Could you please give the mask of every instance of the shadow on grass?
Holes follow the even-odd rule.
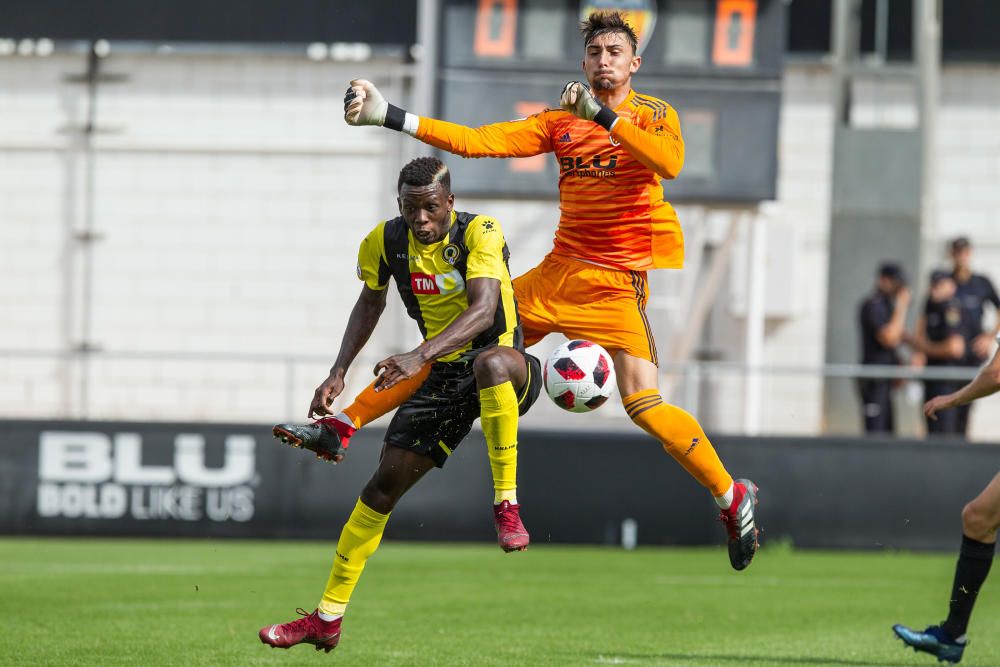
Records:
[[[738,654],[704,654],[664,653],[616,653],[598,654],[587,661],[593,664],[624,664],[663,661],[676,661],[680,664],[724,664],[728,663],[744,665],[803,665],[873,667],[899,666],[912,665],[912,662],[879,660],[871,661],[816,657],[773,656]]]

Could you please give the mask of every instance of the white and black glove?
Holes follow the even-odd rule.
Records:
[[[406,115],[405,111],[387,102],[375,86],[370,81],[360,79],[352,80],[344,99],[344,118],[349,125],[358,126],[369,125],[382,126],[399,131],[402,130]]]
[[[613,126],[618,119],[618,115],[594,96],[589,87],[579,81],[571,81],[565,86],[561,95],[561,107],[568,112],[580,118],[596,122],[610,132]]]

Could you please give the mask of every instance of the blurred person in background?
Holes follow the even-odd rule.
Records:
[[[968,237],[958,237],[950,243],[950,256],[952,263],[952,276],[956,285],[956,297],[960,303],[963,313],[964,330],[963,335],[966,345],[965,353],[962,359],[957,365],[967,367],[979,367],[990,356],[996,336],[1000,333],[1000,317],[994,327],[988,330],[983,328],[984,307],[987,302],[991,304],[995,310],[1000,308],[1000,297],[989,278],[983,275],[973,273],[971,267],[972,247]],[[971,404],[967,403],[955,409],[959,432],[964,436],[967,432]]]
[[[900,361],[898,351],[905,335],[905,317],[912,297],[902,270],[897,263],[887,262],[880,265],[874,291],[862,301],[860,308],[860,325],[862,341],[862,365],[898,365]],[[866,433],[892,433],[894,429],[894,417],[892,403],[892,391],[898,383],[894,379],[882,378],[864,378],[859,381],[859,388],[862,404],[862,416]]]
[[[915,335],[906,339],[916,351],[914,361],[915,365],[926,365],[932,368],[958,367],[965,356],[966,348],[964,332],[966,328],[960,303],[956,296],[956,284],[950,273],[941,269],[931,273],[929,292]],[[927,419],[927,435],[963,435],[958,412],[953,410],[937,419]],[[925,402],[955,391],[964,383],[954,380],[924,380],[924,394]]]
[[[976,498],[964,507],[961,515],[963,536],[955,572],[947,619],[940,624],[918,631],[899,624],[893,626],[894,633],[909,647],[932,654],[940,660],[956,663],[960,661],[967,644],[966,632],[978,593],[991,569],[1000,521],[1000,474],[997,474]],[[1000,391],[1000,350],[989,364],[980,371],[976,378],[956,391],[934,397],[925,404],[924,412],[928,420],[934,421],[973,401]]]

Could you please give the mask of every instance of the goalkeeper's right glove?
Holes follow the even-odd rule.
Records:
[[[565,85],[560,100],[561,105],[564,110],[580,118],[592,121],[599,124],[610,132],[619,118],[617,114],[594,96],[589,87],[577,81],[571,81]]]
[[[405,111],[388,103],[374,85],[365,79],[351,80],[351,85],[346,92],[344,100],[344,119],[350,126],[369,125],[384,126],[391,129],[402,130],[406,115]]]

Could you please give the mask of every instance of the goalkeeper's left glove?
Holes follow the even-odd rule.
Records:
[[[351,85],[346,92],[344,100],[344,112],[345,121],[350,125],[371,125],[382,126],[402,131],[406,115],[405,111],[388,103],[374,85],[365,79],[351,80]]]
[[[590,89],[584,84],[577,81],[571,81],[564,87],[561,97],[561,105],[564,110],[580,118],[596,122],[610,132],[612,128],[618,119],[618,115],[609,107],[605,105],[593,95]]]

